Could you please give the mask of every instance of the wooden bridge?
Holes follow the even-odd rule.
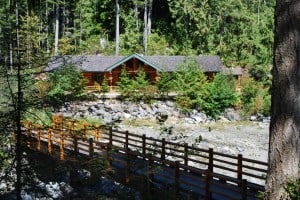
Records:
[[[49,155],[58,156],[62,161],[68,156],[85,156],[89,158],[101,158],[106,160],[107,173],[110,174],[117,169],[123,173],[123,183],[128,184],[137,176],[144,176],[146,181],[147,190],[150,191],[154,188],[168,189],[174,193],[174,198],[178,195],[185,196],[189,199],[211,199],[215,200],[232,199],[257,199],[260,192],[264,192],[264,185],[267,169],[267,163],[251,159],[245,158],[241,155],[230,155],[216,152],[212,149],[207,149],[197,148],[187,144],[180,144],[167,141],[164,139],[157,139],[114,129],[112,127],[96,126],[81,124],[74,120],[65,120],[61,117],[55,117],[52,128],[46,128],[26,122],[24,126],[24,136],[27,147],[41,151],[46,151]]]

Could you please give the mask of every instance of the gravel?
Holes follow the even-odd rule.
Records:
[[[162,133],[162,127],[153,122],[152,124],[148,121],[146,126],[144,125],[131,125],[127,123],[119,124],[119,129],[123,130],[127,130],[132,133],[139,134],[144,134],[148,137],[159,138],[164,138],[169,141],[192,144],[200,148],[206,148],[204,149],[212,148],[216,151],[223,153],[234,155],[241,154],[245,157],[248,158],[267,162],[269,136],[268,133],[269,123],[253,122],[248,121],[242,122],[217,122],[194,124],[189,124],[173,119],[169,119],[163,126],[170,130],[172,134]]]

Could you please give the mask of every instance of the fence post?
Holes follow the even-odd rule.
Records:
[[[64,160],[64,137],[62,129],[60,132],[60,160]]]
[[[148,198],[149,196],[151,200],[151,198],[153,185],[154,177],[154,173],[153,169],[154,170],[152,154],[149,154],[148,157],[148,173],[147,188]]]
[[[78,143],[77,136],[74,136],[73,139],[74,150],[75,156],[77,156],[79,151],[78,150]]]
[[[174,164],[174,199],[176,199],[176,198],[179,193],[179,161],[175,161]]]
[[[37,150],[40,151],[41,149],[41,126],[39,125],[37,125]]]
[[[128,137],[129,137],[128,133],[129,135],[128,131],[125,131],[125,142],[124,147],[126,151],[128,148]]]
[[[109,144],[111,148],[112,146],[112,142],[113,144],[112,137],[112,128],[110,125],[109,130]]]
[[[161,159],[165,160],[163,159],[165,159],[165,147],[166,141],[165,143],[165,138],[162,138],[161,145],[162,145],[161,148]]]
[[[86,136],[86,125],[83,121],[83,127],[82,131],[84,136]]]
[[[95,128],[95,140],[98,141],[99,139],[100,126],[98,125],[96,125]]]
[[[52,133],[51,135],[52,130],[50,129],[49,128],[47,134],[48,132],[48,152],[51,156],[52,152]]]
[[[238,154],[238,158],[237,169],[237,178],[238,180],[242,180],[242,162],[243,158],[242,154]]]
[[[144,133],[142,136],[142,152],[145,158],[146,154],[146,136]]]
[[[247,200],[247,181],[248,180],[244,179],[242,181],[242,200]]]
[[[75,127],[75,121],[73,120],[72,119],[69,123],[70,135],[73,135]]]
[[[213,172],[213,148],[209,148],[209,162],[208,169],[212,174]]]
[[[27,143],[27,147],[30,148],[31,146],[31,122],[27,122],[26,125],[26,129]]]
[[[109,144],[107,144],[106,155],[107,172],[107,175],[110,176],[112,175],[112,159],[110,154],[112,149],[112,146]]]
[[[93,142],[93,138],[89,138],[89,157],[92,158],[93,158],[94,152]]]
[[[128,148],[126,148],[126,167],[125,182],[126,184],[130,182],[130,149]]]
[[[210,170],[206,170],[205,173],[206,177],[205,175],[205,200],[210,200],[211,198],[210,183],[211,178],[212,176],[212,172]]]
[[[184,165],[187,166],[188,166],[188,145],[186,142],[184,145]]]

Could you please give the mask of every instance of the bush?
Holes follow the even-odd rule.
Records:
[[[155,97],[156,92],[157,94],[157,90],[156,86],[150,84],[150,83],[147,78],[146,73],[141,69],[139,69],[137,74],[132,78],[129,77],[129,75],[124,68],[123,68],[121,72],[120,81],[117,83],[118,89],[122,95],[123,96],[128,100],[137,101],[143,100],[148,102]]]
[[[100,91],[101,93],[105,93],[109,92],[109,88],[110,90],[108,80],[104,75],[104,78],[101,84]]]
[[[251,78],[244,78],[242,81],[241,102],[242,100],[243,110],[245,114],[252,114],[261,113],[265,115],[265,116],[270,114],[271,96],[270,96],[268,88],[265,88],[262,83],[257,82]]]
[[[156,85],[158,89],[161,94],[166,94],[171,91],[174,90],[174,86],[173,81],[175,77],[175,75],[171,73],[165,72],[160,72],[158,76],[158,78],[156,84]]]
[[[49,85],[50,83],[50,88],[48,93],[47,96],[47,102],[51,105],[55,107],[56,106],[61,106],[64,102],[71,101],[79,99],[83,96],[87,82],[83,75],[75,66],[71,65],[64,65],[49,74],[48,79]]]
[[[235,82],[232,76],[225,75],[221,74],[217,74],[214,78],[213,82],[208,83],[206,88],[207,90],[207,94],[204,98],[204,101],[201,107],[205,112],[208,115],[215,118],[220,115],[220,113],[224,111],[225,109],[229,107],[234,106],[237,101],[237,95],[235,87]]]
[[[32,108],[27,110],[26,111],[23,117],[23,120],[29,121],[33,124],[38,124],[46,127],[50,127],[52,124],[52,112],[51,110],[47,108],[39,109]]]
[[[286,188],[285,189],[287,193],[290,200],[300,200],[300,179],[296,180],[298,181],[291,181],[288,183]]]
[[[193,60],[186,60],[179,68],[177,72],[174,75],[172,82],[172,86],[177,93],[175,99],[177,106],[187,112],[191,109],[195,109],[200,108],[207,93],[206,84],[207,86],[207,79],[205,75],[197,65],[197,63]]]
[[[123,68],[122,69],[120,76],[119,82],[117,82],[117,88],[120,93],[124,96],[129,96],[130,92],[133,90],[132,85],[132,81],[129,76],[129,75],[126,70],[127,69]]]

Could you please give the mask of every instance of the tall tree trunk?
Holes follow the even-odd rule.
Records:
[[[80,34],[79,47],[81,47],[82,41],[83,30],[82,23],[83,19],[82,18],[82,12],[80,9]]]
[[[147,55],[147,46],[148,40],[147,42],[148,36],[148,31],[147,29],[148,25],[147,18],[148,20],[147,15],[148,17],[147,5],[148,1],[146,0],[144,2],[144,27],[143,38],[144,54]]]
[[[16,155],[16,179],[17,177],[16,184],[16,194],[17,200],[21,200],[21,192],[22,188],[21,175],[21,157],[22,153],[21,148],[21,121],[22,101],[22,97],[21,76],[21,69],[20,52],[20,48],[19,27],[19,1],[17,0],[15,2],[16,23],[16,52],[16,58],[17,76],[17,100],[15,109],[16,113],[16,135],[16,151],[15,149]]]
[[[13,69],[13,63],[14,65],[13,60],[13,46],[12,42],[13,40],[11,34],[10,36],[9,51],[10,65],[10,69],[12,73]]]
[[[119,1],[117,0],[115,1],[116,11],[116,34],[115,43],[116,41],[115,47],[116,45],[115,50],[115,55],[119,55],[119,42],[120,44],[119,40],[120,36],[119,29],[119,20],[120,12]]]
[[[45,0],[45,9],[46,25],[46,50],[48,57],[50,53],[49,42],[49,38],[48,40],[49,36],[49,29],[48,14],[48,0]]]
[[[138,4],[137,0],[134,2],[134,16],[136,23],[136,31],[140,30],[139,29],[139,20],[138,13],[139,15],[138,10]]]
[[[153,0],[149,0],[149,7],[147,17],[147,35],[150,35],[151,33],[152,22],[151,18],[152,16],[152,12]]]
[[[55,36],[54,51],[54,55],[57,56],[58,54],[59,37],[59,5],[57,2],[56,7],[55,22]]]
[[[67,27],[66,24],[68,24],[68,18],[66,10],[66,4],[65,0],[63,1],[62,12],[62,23],[61,21],[62,27],[61,25],[62,30],[61,31],[62,35],[65,35]]]
[[[300,177],[298,173],[299,155],[300,105],[300,19],[300,5],[299,1],[293,0],[277,0],[275,12],[275,30],[274,53],[274,60],[272,94],[272,98],[270,131],[269,152],[269,164],[266,187],[266,193],[267,199],[272,200],[286,199],[287,195],[284,189],[290,180],[296,180]]]

